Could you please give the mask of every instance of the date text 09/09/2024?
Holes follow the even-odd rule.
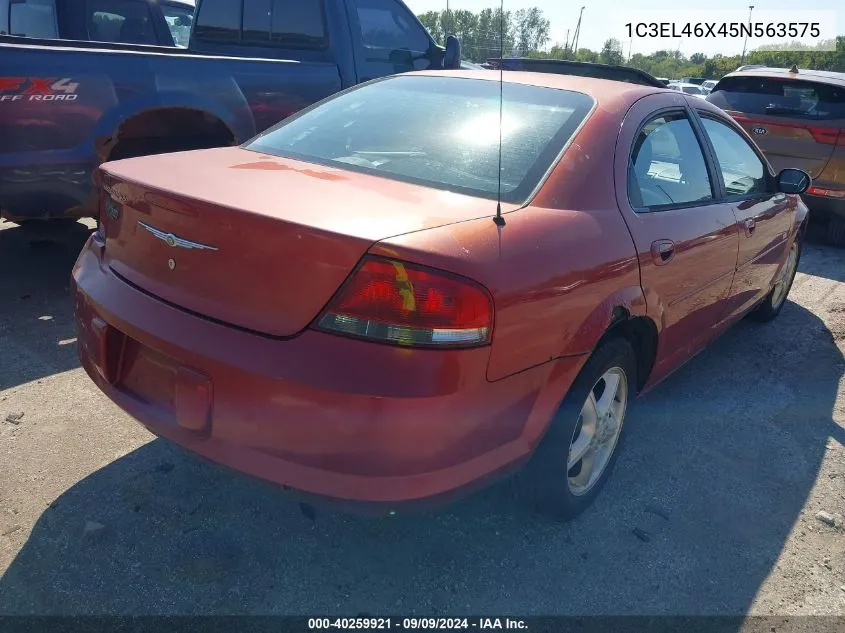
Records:
[[[817,38],[821,36],[821,24],[817,22],[772,22],[768,23],[710,22],[685,23],[665,22],[630,22],[625,24],[627,37],[650,38],[738,38],[743,37],[764,38],[802,38],[806,37]]]
[[[469,630],[473,629],[484,630],[524,630],[528,628],[524,620],[513,618],[423,618],[418,617],[402,618],[356,617],[358,618],[308,618],[308,630],[420,630]]]

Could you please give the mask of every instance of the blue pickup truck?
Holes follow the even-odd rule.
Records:
[[[460,67],[460,47],[452,37],[444,48],[435,43],[425,28],[400,0],[198,0],[195,14],[161,19],[160,0],[0,0],[0,217],[17,222],[42,219],[96,217],[95,172],[101,162],[131,156],[239,144],[295,112],[338,91],[384,75],[420,69]],[[174,26],[191,27],[187,47],[180,47]]]

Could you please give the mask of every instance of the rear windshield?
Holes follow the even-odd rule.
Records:
[[[496,198],[498,186],[500,82],[451,77],[403,76],[382,80],[345,92],[277,125],[244,146],[248,149],[347,169],[481,197]],[[500,87],[503,95],[502,122],[502,201],[518,203],[525,201],[593,106],[593,98],[578,92],[506,83]]]
[[[722,79],[710,94],[707,100],[724,109],[750,114],[791,117],[819,120],[845,119],[845,88],[815,82],[798,80],[748,76],[736,76]]]

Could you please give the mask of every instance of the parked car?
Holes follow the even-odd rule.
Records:
[[[703,82],[700,87],[702,91],[705,95],[710,93],[717,82],[716,80],[708,80]]]
[[[242,146],[124,159],[102,165],[101,221],[74,265],[72,280],[80,359],[98,388],[155,433],[219,463],[308,493],[387,509],[464,492],[529,462],[515,486],[529,505],[554,517],[574,517],[592,502],[610,473],[629,406],[746,314],[769,321],[782,311],[800,256],[807,211],[799,197],[810,177],[791,168],[776,175],[749,137],[728,115],[706,101],[649,86],[551,73],[502,72],[481,71],[413,72],[347,90],[293,116]]]
[[[681,82],[672,82],[665,87],[673,90],[685,93],[686,94],[699,97],[703,97],[704,93],[699,85]]]
[[[827,218],[827,239],[832,245],[845,246],[845,73],[764,67],[730,74],[720,80],[706,100],[729,112],[752,136],[776,168],[795,167],[805,170],[813,177],[813,184],[803,197],[814,213]]]
[[[695,77],[685,77],[680,80],[680,83],[683,83],[697,85],[699,86],[707,80],[705,78]]]
[[[159,0],[159,5],[164,16],[176,46],[187,48],[190,40],[190,34],[195,11],[195,4],[194,0]]]
[[[437,45],[423,26],[400,0],[272,0],[288,19],[274,18],[261,6],[270,0],[200,0],[187,49],[160,46],[155,36],[171,37],[166,16],[171,9],[151,0],[14,0],[0,0],[0,30],[31,36],[0,36],[0,216],[16,221],[96,216],[96,189],[91,177],[100,162],[126,157],[241,143],[287,116],[335,92],[377,77],[416,69],[458,67],[461,58],[455,39],[445,49]],[[57,39],[52,16],[58,15],[58,34],[114,41],[94,43]],[[143,44],[124,44],[131,30]],[[85,20],[99,24],[94,38]],[[187,21],[184,13],[171,21]]]
[[[663,83],[644,71],[626,66],[553,59],[513,58],[495,58],[487,61],[491,68],[497,69],[552,73],[599,78],[658,87],[663,87]]]
[[[166,46],[176,45],[170,23],[175,23],[177,17],[192,16],[194,8],[193,3],[181,0],[90,0],[83,2],[76,0],[0,0],[0,35],[10,35],[20,37],[85,41],[133,43]],[[168,20],[166,16],[177,16]]]
[[[668,86],[671,82],[670,78],[658,77],[656,79],[665,85],[667,85]]]

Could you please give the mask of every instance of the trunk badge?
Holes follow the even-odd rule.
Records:
[[[172,233],[165,232],[143,222],[139,221],[138,224],[157,238],[163,241],[171,247],[190,249],[217,251],[217,247],[195,242],[179,237]]]
[[[757,135],[762,135],[767,133],[767,130],[763,127],[754,127],[752,130],[753,133]]]

